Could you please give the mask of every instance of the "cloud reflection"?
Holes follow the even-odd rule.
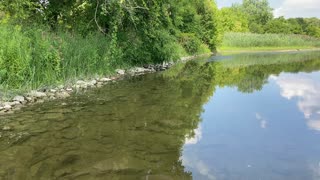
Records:
[[[256,113],[256,119],[260,121],[260,127],[263,129],[267,128],[267,120],[264,119],[266,118],[264,118],[258,113]]]
[[[314,130],[320,131],[320,82],[315,80],[311,75],[306,74],[296,75],[292,75],[286,74],[279,77],[273,77],[269,78],[276,81],[279,86],[281,90],[281,95],[289,100],[295,98],[299,99],[297,105],[300,111],[303,112],[305,119],[306,117],[308,127]]]
[[[185,140],[185,144],[188,145],[193,145],[198,143],[202,138],[202,130],[200,125],[198,128],[194,130],[194,134],[195,133],[193,137],[189,137],[187,136]]]
[[[210,172],[210,170],[208,166],[201,160],[196,159],[195,157],[189,158],[185,156],[182,156],[181,159],[183,165],[192,169],[193,169],[203,176],[210,180],[214,180],[217,178],[212,174]]]

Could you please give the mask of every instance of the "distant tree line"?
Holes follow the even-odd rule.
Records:
[[[221,23],[224,31],[229,32],[240,32],[265,33],[290,34],[296,34],[307,35],[316,37],[320,38],[320,19],[316,18],[290,18],[286,19],[283,17],[274,18],[273,11],[269,4],[268,0],[243,0],[242,4],[233,4],[232,7],[226,7],[221,9]]]

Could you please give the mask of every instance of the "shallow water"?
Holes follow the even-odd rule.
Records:
[[[79,93],[66,100],[47,102],[24,108],[14,114],[0,117],[0,146],[0,179],[149,179],[190,179],[245,180],[320,179],[320,51],[303,53],[249,54],[233,55],[229,57],[216,57],[203,61],[193,61],[175,66],[167,72],[131,78],[97,89]]]

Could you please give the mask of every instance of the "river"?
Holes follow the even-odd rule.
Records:
[[[108,84],[101,88],[76,93],[68,99],[51,101],[22,108],[15,113],[0,117],[0,179],[17,180],[80,179],[144,179],[148,180],[159,179],[260,180],[312,180],[320,179],[320,52],[275,53],[249,53],[220,56],[177,64],[167,71],[135,77],[129,77],[124,80]]]

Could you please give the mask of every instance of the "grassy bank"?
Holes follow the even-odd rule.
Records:
[[[300,50],[307,49],[320,48],[320,39],[312,37],[301,35],[296,35],[274,34],[265,34],[243,33],[226,33],[224,36],[223,41],[218,50],[222,52],[237,51],[271,51],[294,50]]]
[[[41,29],[27,29],[21,30],[20,26],[7,26],[5,25],[0,27],[0,89],[33,89],[38,88],[44,85],[50,85],[66,81],[70,79],[108,73],[112,72],[114,68],[125,65],[125,62],[121,61],[114,62],[112,58],[118,53],[113,51],[112,46],[108,40],[102,42],[103,35],[99,34],[94,34],[88,35],[85,39],[81,35],[62,33],[50,33]]]
[[[63,84],[81,79],[87,79],[102,76],[106,76],[114,74],[117,68],[126,69],[135,66],[140,66],[146,63],[160,63],[160,61],[154,61],[160,58],[169,61],[174,61],[186,56],[211,52],[208,47],[200,42],[195,46],[192,39],[183,40],[182,44],[179,40],[163,36],[159,37],[168,41],[161,47],[156,46],[158,55],[143,49],[143,44],[136,46],[131,44],[126,41],[117,40],[123,37],[110,37],[98,32],[83,36],[77,33],[59,32],[53,32],[45,28],[30,28],[5,24],[0,25],[0,100],[2,96],[9,96],[5,93],[17,94],[31,90]],[[157,59],[152,57],[159,57]]]

